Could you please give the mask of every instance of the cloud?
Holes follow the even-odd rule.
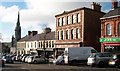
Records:
[[[68,11],[73,10],[77,8],[85,7],[89,7],[89,9],[91,5],[91,1],[88,3],[89,2],[83,3],[85,1],[81,0],[59,0],[61,1],[52,0],[48,1],[50,0],[42,0],[44,1],[36,0],[23,0],[21,1],[25,2],[27,7],[24,9],[19,9],[19,7],[15,5],[14,5],[10,7],[8,7],[0,6],[0,22],[6,23],[10,23],[9,22],[13,24],[15,27],[17,20],[18,11],[20,11],[20,22],[22,30],[22,37],[26,35],[27,35],[27,31],[32,30],[30,31],[35,30],[36,30],[40,33],[43,32],[43,28],[45,28],[45,24],[48,28],[49,27],[53,30],[51,31],[55,31],[56,26],[55,19],[55,15],[56,15],[63,12],[64,11]],[[4,39],[7,40],[8,38],[9,37],[6,37],[5,35]],[[14,33],[13,31],[12,34],[10,34],[10,35],[9,39],[10,37],[11,39],[11,36]],[[15,0],[12,2],[17,1]]]

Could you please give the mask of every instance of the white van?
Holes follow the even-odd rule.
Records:
[[[73,47],[71,48],[65,48],[64,53],[64,63],[66,64],[70,64],[75,65],[84,61],[87,62],[87,58],[91,55],[90,54],[98,52],[92,47]]]

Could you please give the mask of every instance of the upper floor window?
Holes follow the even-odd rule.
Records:
[[[70,16],[67,16],[67,25],[70,24]]]
[[[118,34],[120,37],[120,21],[118,24]]]
[[[41,47],[43,47],[43,43],[41,41]]]
[[[51,47],[51,41],[49,41],[49,47]]]
[[[52,47],[54,47],[54,41],[52,41]]]
[[[35,43],[35,48],[36,46],[36,41]]]
[[[76,30],[76,38],[78,39],[80,36],[80,32],[78,28]]]
[[[65,25],[65,17],[63,17],[62,20],[62,26]]]
[[[39,48],[40,46],[40,41],[39,43]]]
[[[69,33],[67,29],[66,34],[66,39],[68,39],[68,35]]]
[[[111,24],[107,24],[106,27],[106,34],[108,35],[112,35],[112,28]]]
[[[81,22],[80,21],[80,13],[78,13],[77,16],[77,23]]]
[[[73,21],[74,19],[72,14],[72,16],[72,23],[73,25]]]
[[[48,47],[48,40],[46,43],[46,47]]]
[[[58,30],[58,40],[60,40],[60,32]]]
[[[74,30],[72,28],[71,33],[71,39],[75,38],[74,37]]]
[[[31,47],[33,47],[32,41],[31,43]]]
[[[61,19],[59,18],[58,18],[58,25],[59,27],[61,23]]]
[[[61,40],[63,40],[63,31],[61,31]]]
[[[76,15],[74,13],[73,18],[73,23],[76,23]]]

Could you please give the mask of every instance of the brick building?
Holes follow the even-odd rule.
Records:
[[[61,51],[62,53],[62,48],[64,51],[64,48],[69,47],[74,47],[87,46],[91,46],[98,50],[99,52],[100,50],[100,43],[99,41],[101,28],[100,19],[105,13],[103,12],[101,12],[101,5],[93,2],[91,5],[91,8],[85,8],[87,7],[79,8],[74,10],[68,11],[64,11],[63,13],[59,14],[58,14],[55,16],[56,20],[56,31],[55,35],[56,39],[55,46],[56,44],[56,53],[58,53],[58,55]]]
[[[101,51],[104,52],[108,51],[112,52],[116,51],[114,52],[119,51],[120,51],[120,7],[118,7],[118,2],[116,0],[112,0],[112,9],[106,14],[101,18],[101,36],[100,40],[101,44]]]

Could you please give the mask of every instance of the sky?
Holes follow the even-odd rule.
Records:
[[[28,31],[32,31],[34,30],[39,32],[37,33],[42,33],[44,28],[47,27],[49,27],[53,30],[51,31],[55,31],[56,26],[55,19],[55,15],[62,13],[64,11],[68,11],[83,7],[91,8],[91,3],[94,2],[100,3],[102,7],[102,11],[107,13],[107,12],[111,10],[111,0],[86,0],[88,1],[80,0],[59,0],[61,1],[55,0],[41,0],[43,1],[39,0],[1,0],[0,3],[0,37],[2,37],[2,42],[11,42],[11,39],[12,35],[15,35],[15,28],[17,20],[18,14],[18,10],[20,14],[21,36],[23,37],[28,34]]]

